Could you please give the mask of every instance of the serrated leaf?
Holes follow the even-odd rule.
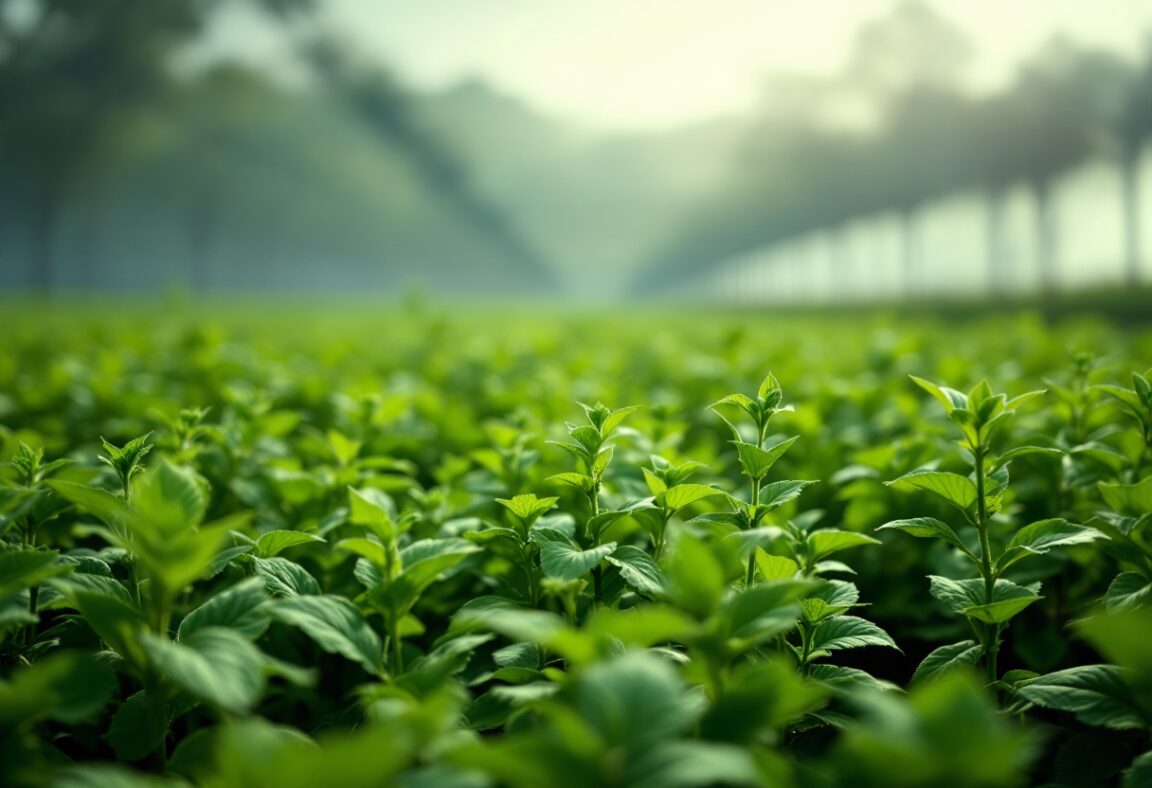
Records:
[[[956,473],[926,470],[916,470],[884,484],[896,489],[931,492],[966,513],[977,501],[977,491],[973,481]]]
[[[868,620],[854,616],[834,616],[823,621],[815,627],[811,635],[811,651],[816,652],[826,652],[868,646],[884,646],[900,650],[893,639],[881,628]]]
[[[1125,681],[1123,670],[1113,665],[1086,665],[1047,674],[1019,686],[1017,692],[1026,699],[1042,707],[1075,713],[1078,719],[1087,724],[1117,729],[1144,728],[1150,722],[1133,702],[1131,689]]]
[[[594,479],[590,476],[584,474],[572,472],[564,472],[548,476],[545,481],[549,483],[567,485],[586,492],[591,490],[594,484]]]
[[[182,621],[178,630],[177,639],[182,642],[196,631],[210,627],[227,627],[251,639],[259,638],[270,624],[268,616],[260,607],[269,599],[262,578],[249,578],[208,599],[204,604],[189,613]]]
[[[612,554],[616,548],[616,543],[612,542],[584,551],[559,542],[550,542],[541,546],[540,551],[541,566],[547,576],[554,577],[564,580],[575,580],[583,577],[608,556]]]
[[[275,557],[267,559],[253,558],[253,567],[264,580],[269,593],[283,596],[316,595],[321,593],[319,583],[300,565],[281,557]]]
[[[260,557],[267,558],[275,556],[284,550],[302,544],[325,541],[322,537],[301,531],[277,530],[262,534],[258,539],[256,545],[256,552]]]
[[[555,506],[559,499],[555,497],[538,498],[533,494],[522,494],[509,499],[496,498],[496,501],[525,523],[530,523]]]
[[[1026,586],[1021,586],[1004,579],[996,579],[994,586],[992,601],[988,601],[983,580],[979,578],[958,581],[938,576],[929,576],[932,595],[943,603],[953,612],[969,616],[988,623],[1003,623],[1040,598],[1038,594],[1039,583]]]
[[[766,449],[753,444],[740,441],[732,441],[736,446],[743,473],[753,479],[759,480],[764,478],[775,463],[796,441],[799,437],[791,437]]]
[[[657,502],[662,501],[664,506],[671,511],[675,512],[698,501],[706,498],[724,494],[722,490],[702,484],[688,483],[669,488],[661,495],[657,494]]]
[[[970,555],[970,551],[952,527],[937,519],[929,517],[919,517],[907,519],[895,520],[880,526],[876,530],[896,529],[915,537],[922,538],[937,538],[958,549]]]
[[[1125,572],[1118,575],[1110,585],[1105,597],[1105,603],[1109,610],[1124,610],[1152,606],[1152,581],[1137,572]]]
[[[814,531],[807,536],[806,541],[809,560],[815,561],[837,552],[844,550],[866,545],[879,544],[880,540],[862,533],[856,532],[830,529]]]
[[[1098,539],[1105,538],[1103,533],[1095,529],[1072,523],[1062,519],[1056,518],[1035,522],[1017,531],[996,564],[997,572],[1001,572],[1013,564],[1031,554],[1043,554],[1056,547],[1087,543]]]
[[[382,642],[377,634],[368,623],[359,609],[345,598],[329,595],[299,596],[277,600],[265,608],[272,618],[298,628],[310,637],[319,647],[328,652],[338,654],[360,664],[370,674],[377,675],[381,672]]]
[[[912,683],[924,682],[936,678],[945,673],[958,667],[976,665],[983,651],[982,646],[971,640],[966,640],[940,647],[934,650],[924,658],[916,669],[911,679]]]
[[[606,560],[618,568],[623,580],[634,589],[649,596],[657,596],[664,591],[664,578],[654,560],[641,548],[629,545],[624,545],[617,548],[613,554],[607,556]]]
[[[764,579],[769,581],[793,578],[799,571],[799,565],[792,559],[787,557],[768,554],[762,548],[756,548],[756,563],[760,573]]]
[[[248,711],[260,698],[264,685],[263,656],[252,643],[239,633],[223,627],[208,627],[194,632],[179,643],[148,633],[143,633],[142,644],[150,662],[161,674],[196,698],[206,701],[226,711],[239,714]]]
[[[760,491],[759,505],[769,511],[784,505],[799,497],[802,492],[808,487],[819,483],[814,480],[782,480],[763,485]]]

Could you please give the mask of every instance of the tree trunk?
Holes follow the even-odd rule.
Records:
[[[1034,201],[1036,228],[1036,256],[1041,290],[1047,292],[1057,289],[1057,228],[1052,206],[1051,185],[1045,180],[1035,181],[1032,188]]]
[[[1139,163],[1141,153],[1137,150],[1125,155],[1122,160],[1120,169],[1124,218],[1126,280],[1129,285],[1138,287],[1142,279],[1141,230],[1141,196]]]
[[[909,295],[916,295],[922,288],[922,278],[919,230],[916,213],[916,208],[911,206],[902,210],[900,214],[901,248],[901,264],[902,288],[903,292]]]
[[[1011,282],[1011,266],[1005,249],[1004,228],[1004,216],[1006,196],[1002,188],[991,187],[986,190],[984,199],[985,209],[986,271],[986,285],[988,290],[992,292],[1005,289]]]

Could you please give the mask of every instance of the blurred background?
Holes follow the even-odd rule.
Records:
[[[159,290],[217,293],[536,295],[588,300],[659,297],[746,303],[884,301],[986,293],[1032,295],[1147,284],[1152,269],[1152,3],[1129,0],[967,0],[963,3],[875,0],[677,0],[581,0],[0,0],[0,285],[6,293]]]

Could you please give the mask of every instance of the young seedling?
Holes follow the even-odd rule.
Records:
[[[590,554],[576,559],[580,565],[598,555],[592,568],[593,586],[593,605],[599,604],[603,594],[601,561],[611,553],[615,546],[605,551],[601,541],[604,530],[628,512],[622,511],[601,511],[600,499],[606,471],[614,456],[614,446],[609,441],[617,429],[630,414],[638,410],[638,405],[613,410],[599,402],[594,407],[580,403],[588,423],[576,425],[570,423],[566,425],[570,441],[549,441],[572,455],[577,461],[577,471],[552,475],[548,481],[573,487],[581,493],[585,504],[578,520],[579,527],[576,536],[576,543]]]
[[[977,642],[967,640],[939,648],[924,659],[913,680],[926,679],[957,664],[983,662],[989,685],[998,680],[997,661],[1002,635],[1010,620],[1039,598],[1040,583],[1021,586],[1001,576],[1012,566],[1033,555],[1046,553],[1053,548],[1091,541],[1102,536],[1099,531],[1059,519],[1044,519],[1019,529],[1003,549],[993,553],[990,518],[999,511],[1008,485],[1008,465],[1013,458],[1032,453],[1052,453],[1050,449],[1032,446],[1017,447],[998,455],[993,453],[992,438],[1022,405],[1044,394],[1037,390],[1010,399],[1004,394],[994,394],[985,380],[966,394],[913,376],[913,381],[940,402],[962,435],[961,446],[972,470],[968,475],[928,469],[915,470],[885,484],[901,490],[930,492],[958,511],[964,523],[976,531],[975,547],[950,525],[931,516],[891,521],[877,528],[901,530],[915,537],[940,539],[961,553],[975,567],[979,577],[965,580],[931,575],[931,594],[952,611],[967,618],[977,637]]]
[[[650,460],[651,467],[641,467],[646,483],[652,497],[630,508],[631,515],[645,529],[651,540],[653,561],[659,561],[665,548],[669,521],[678,513],[700,500],[725,494],[723,490],[707,485],[687,482],[692,475],[705,466],[700,462],[685,460],[674,464],[659,455],[651,455]]]
[[[741,530],[748,531],[759,528],[765,516],[772,510],[797,497],[804,488],[814,482],[789,480],[765,485],[765,480],[772,467],[795,442],[797,437],[787,438],[765,448],[770,420],[777,414],[793,410],[792,405],[782,406],[783,392],[776,378],[770,372],[760,385],[755,399],[739,393],[729,394],[709,407],[732,431],[742,473],[751,480],[748,500],[729,495],[732,511],[727,518]],[[720,411],[722,406],[734,406],[751,418],[755,438],[747,442],[737,425]],[[754,548],[748,558],[745,584],[750,587],[756,580],[756,552]]]
[[[378,490],[349,488],[349,522],[365,529],[367,535],[340,540],[335,547],[361,556],[356,569],[356,577],[367,589],[366,600],[384,619],[391,653],[390,674],[394,679],[404,673],[402,637],[422,631],[420,623],[411,612],[425,589],[479,548],[460,538],[423,539],[402,544],[402,540],[416,519],[414,511],[398,515],[391,500]],[[370,672],[377,661],[362,658],[363,663]],[[358,650],[357,657],[364,657]]]
[[[120,483],[123,497],[126,503],[131,500],[131,485],[133,478],[144,471],[143,460],[152,449],[152,445],[148,442],[152,433],[150,432],[132,439],[121,447],[116,446],[105,439],[101,439],[105,453],[99,456],[100,461],[110,466],[114,471]]]

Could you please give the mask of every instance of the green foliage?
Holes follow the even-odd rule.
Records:
[[[335,343],[293,332],[249,354],[193,329],[175,352],[167,336],[123,334],[107,368],[76,358],[66,366],[91,389],[81,416],[62,406],[81,386],[16,339],[13,353],[42,389],[5,388],[0,487],[0,782],[20,785],[186,780],[205,785],[793,785],[1022,785],[1143,780],[1152,707],[1152,554],[1145,494],[1150,459],[1131,396],[1105,389],[1115,372],[1074,359],[1069,373],[1049,329],[1025,329],[1037,349],[1018,362],[1022,375],[1048,378],[1049,398],[1001,396],[982,383],[965,392],[931,384],[894,385],[895,368],[952,376],[995,357],[999,333],[970,348],[901,337],[915,353],[845,342],[845,359],[871,367],[864,385],[787,333],[720,340],[705,330],[684,333],[675,353],[606,325],[586,328],[588,348],[557,339],[546,356],[513,331],[500,343],[466,340],[459,324],[419,326],[382,353],[366,338]],[[723,396],[768,349],[800,406],[794,411],[771,374],[754,393]],[[143,435],[157,425],[156,438],[99,451],[97,435]],[[587,390],[641,407],[572,406]],[[140,382],[141,392],[116,394],[121,375]],[[1083,749],[1108,754],[1071,769]],[[72,463],[46,463],[36,445]]]

